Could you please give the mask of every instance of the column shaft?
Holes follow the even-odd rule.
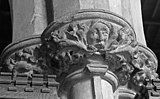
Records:
[[[96,76],[91,79],[89,79],[85,81],[80,82],[76,84],[71,88],[71,92],[69,98],[67,99],[113,99],[113,94],[112,85],[108,82],[102,79],[98,76]]]
[[[13,23],[12,22],[13,26],[13,40],[12,40],[13,42],[27,37],[33,35],[41,34],[43,31],[47,26],[46,10],[45,1],[43,0],[13,0],[12,2],[11,0],[12,13],[13,21],[12,19]]]

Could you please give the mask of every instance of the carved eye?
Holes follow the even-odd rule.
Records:
[[[104,31],[100,32],[102,33],[103,38],[108,39],[108,32]]]
[[[96,39],[100,36],[98,35],[96,30],[92,30],[94,31],[89,31],[88,34],[89,34],[89,38],[94,39]]]
[[[77,53],[73,55],[73,57],[75,60],[79,58],[79,57],[78,53]]]
[[[92,34],[93,36],[93,38],[98,38],[99,37],[97,33]]]

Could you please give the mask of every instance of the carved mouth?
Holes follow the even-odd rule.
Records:
[[[97,49],[101,50],[105,48],[104,45],[104,43],[103,45],[100,41],[100,43],[98,43],[94,45]]]

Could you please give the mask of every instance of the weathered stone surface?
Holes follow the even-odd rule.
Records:
[[[81,11],[66,17],[60,19],[56,22],[52,23],[44,32],[42,35],[42,43],[46,46],[48,54],[50,62],[48,62],[47,66],[51,66],[57,72],[57,76],[61,78],[60,82],[63,82],[63,79],[74,72],[81,69],[85,71],[86,67],[87,67],[90,73],[98,75],[104,75],[106,71],[110,71],[116,75],[118,79],[119,86],[127,85],[130,81],[133,85],[129,88],[137,92],[141,90],[133,87],[143,86],[145,79],[156,79],[157,77],[156,71],[157,67],[157,60],[155,56],[152,51],[138,43],[136,39],[134,31],[126,21],[114,14],[109,12],[98,11],[92,10],[87,11]],[[79,91],[80,93],[83,91]]]
[[[43,73],[42,67],[43,69],[47,69],[45,56],[45,52],[43,52],[43,46],[41,46],[41,42],[40,37],[39,35],[36,36],[30,37],[20,41],[11,44],[7,47],[6,48],[2,54],[1,62],[10,70],[8,71],[12,71],[16,74],[15,75],[18,73],[24,73],[30,76],[35,72],[36,73]]]
[[[29,36],[34,35],[41,34],[43,31],[47,26],[47,20],[46,5],[44,0],[16,0],[14,1],[15,0],[11,1],[12,18],[13,20],[12,19],[13,27],[13,42],[17,41],[21,39],[23,39],[27,37],[31,37]]]
[[[39,36],[32,37],[12,44],[7,47],[4,51],[2,56],[2,60],[8,67],[14,74],[15,76],[20,73],[26,74],[31,78],[33,73],[55,74],[58,76],[57,81],[60,82],[59,96],[68,98],[72,97],[73,99],[76,97],[80,99],[82,95],[90,95],[89,98],[95,97],[98,99],[104,97],[108,97],[113,98],[113,95],[105,94],[101,94],[106,90],[115,92],[119,86],[124,86],[128,90],[132,90],[133,92],[140,93],[137,97],[141,97],[141,87],[139,86],[145,86],[145,79],[156,79],[157,77],[156,71],[157,67],[157,60],[155,56],[152,51],[137,42],[136,35],[133,29],[127,21],[120,17],[110,12],[106,12],[101,10],[83,10],[78,12],[70,14],[70,16],[66,16],[60,19],[55,22],[51,23],[44,32],[41,37]],[[85,86],[88,90],[88,94],[83,92],[80,88]],[[101,89],[102,85],[113,86],[109,89]],[[95,81],[94,77],[99,77],[100,82]],[[90,88],[87,87],[88,83],[86,82],[90,82]],[[94,89],[94,93],[91,92],[91,89]],[[45,93],[49,90],[44,89]],[[74,90],[78,91],[76,94]],[[119,97],[123,96],[121,93]]]
[[[107,98],[111,99],[116,98],[125,99],[133,99],[135,96],[137,99],[148,98],[148,95],[146,87],[146,78],[151,81],[157,77],[156,71],[157,67],[157,60],[154,54],[147,48],[138,42],[145,44],[140,7],[140,1],[128,0],[81,0],[42,0],[38,1],[34,0],[28,1],[20,0],[12,2],[13,14],[13,41],[16,41],[20,38],[27,37],[31,35],[41,34],[47,25],[47,21],[55,20],[55,22],[51,23],[42,34],[41,40],[39,36],[37,41],[34,37],[33,40],[27,39],[13,43],[7,47],[2,55],[2,61],[12,72],[14,77],[22,73],[34,78],[32,73],[55,74],[59,77],[55,80],[60,81],[59,92],[60,99],[99,99]],[[51,89],[46,88],[47,84],[44,80],[43,84],[35,82],[35,85],[45,85],[45,88],[42,88],[41,92],[48,93]],[[27,85],[25,91],[29,92],[33,91],[32,87]],[[11,92],[18,89],[14,86],[10,86]],[[150,92],[154,97],[159,95],[154,92]],[[75,10],[81,10],[83,9],[91,9],[89,10],[75,12]],[[12,85],[16,84],[16,80],[12,79]],[[100,9],[107,10],[107,12],[98,10],[92,10],[94,9]],[[117,13],[115,15],[111,12]],[[63,16],[67,14],[70,16]],[[31,6],[26,6],[28,4]],[[53,4],[46,4],[51,3]],[[76,13],[69,13],[74,12]]]

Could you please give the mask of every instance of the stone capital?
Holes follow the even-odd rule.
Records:
[[[63,17],[52,23],[46,28],[41,36],[32,37],[27,39],[16,42],[8,46],[3,52],[1,60],[9,70],[13,71],[16,73],[24,73],[30,76],[35,72],[38,73],[57,74],[57,81],[60,82],[60,86],[59,93],[63,93],[68,94],[68,90],[72,90],[74,94],[73,97],[69,96],[61,95],[61,97],[71,97],[74,99],[74,95],[77,95],[74,91],[75,90],[82,92],[81,87],[79,84],[81,81],[84,88],[88,83],[91,88],[97,88],[97,90],[101,90],[100,86],[103,82],[104,85],[112,87],[113,90],[108,90],[115,92],[119,86],[127,86],[129,82],[136,86],[144,86],[145,79],[156,79],[157,77],[156,71],[158,66],[157,59],[153,52],[148,48],[137,42],[136,36],[134,31],[132,27],[126,20],[119,16],[111,12],[107,12],[102,10],[82,10],[70,14]],[[95,90],[95,94],[98,94],[96,99],[100,99],[101,95]],[[132,87],[130,87],[131,90],[138,91]],[[79,95],[85,95],[85,93],[80,93]],[[88,95],[91,94],[89,90]],[[80,97],[75,99],[82,99]]]
[[[137,85],[141,85],[145,79],[145,78],[149,79],[153,79],[157,77],[156,71],[157,67],[157,61],[156,57],[152,51],[148,48],[137,42],[136,36],[134,31],[130,24],[124,19],[117,15],[113,13],[99,10],[83,10],[71,14],[62,18],[57,21],[52,23],[44,32],[41,37],[42,41],[42,44],[46,46],[48,54],[51,60],[48,65],[53,67],[54,70],[57,71],[58,75],[65,74],[67,75],[77,70],[82,69],[87,67],[91,72],[96,73],[104,73],[109,70],[117,76],[119,81],[119,85],[125,85],[131,78]]]
[[[2,68],[7,68],[4,70],[7,70],[9,72],[13,72],[15,76],[20,73],[26,74],[27,75],[31,77],[31,75],[36,73],[40,74],[45,72],[42,70],[47,68],[46,64],[44,48],[42,45],[40,37],[40,35],[35,35],[16,42],[14,42],[7,46],[4,50],[1,56],[1,62],[4,67]]]

